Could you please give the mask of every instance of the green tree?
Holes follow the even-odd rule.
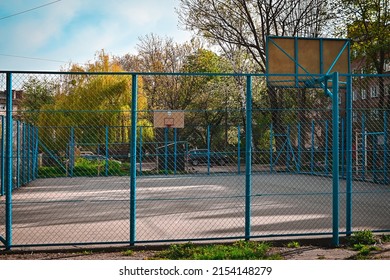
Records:
[[[345,29],[347,35],[352,41],[352,47],[353,59],[362,61],[365,69],[370,73],[384,74],[385,63],[389,60],[390,50],[390,4],[388,0],[342,0]],[[379,78],[379,104],[386,108],[385,99],[385,93],[384,80]]]
[[[328,1],[316,0],[303,1],[297,0],[253,1],[191,0],[180,0],[180,5],[178,12],[181,24],[187,29],[195,32],[199,35],[219,44],[221,46],[230,46],[234,45],[241,48],[240,51],[246,53],[256,64],[255,72],[266,73],[266,39],[268,35],[316,37],[321,35],[325,31],[324,27],[333,14],[327,13]],[[272,112],[272,122],[276,131],[282,130],[282,117],[279,109],[285,108],[283,90],[269,87],[267,91],[268,104]],[[282,143],[277,143],[279,148]]]
[[[122,68],[118,64],[102,51],[98,53],[95,61],[83,67],[76,65],[71,65],[71,71],[81,73],[67,74],[64,75],[62,85],[52,104],[46,105],[44,113],[40,114],[39,125],[46,128],[42,133],[41,138],[46,139],[47,145],[52,147],[57,150],[64,150],[69,141],[72,127],[74,130],[74,136],[78,143],[104,143],[106,133],[105,128],[109,126],[109,142],[113,142],[128,143],[130,138],[129,134],[131,122],[130,110],[131,106],[131,76],[127,75],[121,75],[101,74],[101,72],[123,72]],[[142,90],[138,90],[138,110],[141,111],[146,108],[146,99]],[[139,83],[142,89],[142,81],[140,78]],[[94,72],[100,72],[100,74],[94,74]],[[141,124],[145,125],[145,121]]]
[[[39,113],[44,106],[50,104],[54,103],[54,97],[56,86],[51,82],[45,79],[41,80],[35,77],[31,77],[23,86],[23,94],[21,102],[21,116],[24,121],[29,123],[36,124],[38,119]]]

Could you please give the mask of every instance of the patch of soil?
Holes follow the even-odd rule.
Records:
[[[159,251],[167,249],[168,245],[162,246],[146,246],[124,247],[96,248],[59,249],[43,250],[27,250],[15,249],[11,251],[0,251],[0,261],[3,260],[142,260],[153,259]],[[299,241],[300,247],[296,248],[289,248],[285,245],[289,242],[274,242],[269,254],[279,254],[285,260],[336,260],[355,259],[359,258],[358,251],[355,251],[345,245],[335,248],[333,248],[322,242],[317,242]],[[390,260],[390,243],[374,245],[380,250],[372,251],[363,259],[377,259]]]

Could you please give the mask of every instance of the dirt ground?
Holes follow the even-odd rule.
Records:
[[[158,252],[168,248],[168,244],[161,246],[140,246],[130,247],[86,248],[46,249],[45,250],[39,249],[30,250],[24,249],[14,249],[11,251],[0,251],[0,261],[3,260],[144,260],[153,259]],[[278,254],[285,260],[340,260],[359,259],[358,251],[353,250],[347,246],[342,244],[336,248],[332,248],[327,240],[307,240],[297,242],[301,245],[297,248],[288,248],[286,245],[289,241],[283,242],[284,241],[272,242],[272,248],[270,253],[274,254]],[[379,250],[372,251],[362,259],[390,260],[390,242],[383,244],[374,244]]]

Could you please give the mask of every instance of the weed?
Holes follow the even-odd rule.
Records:
[[[375,243],[376,242],[374,236],[372,232],[368,230],[364,230],[364,231],[355,232],[349,239],[351,246],[354,246],[355,244],[370,245]]]
[[[390,235],[382,235],[381,237],[381,241],[385,243],[388,242],[390,242]]]
[[[299,242],[295,241],[292,241],[288,243],[287,246],[289,248],[299,248],[300,246]]]
[[[207,260],[243,260],[266,259],[281,259],[280,255],[268,255],[267,253],[270,248],[270,245],[266,243],[240,241],[230,245],[222,245],[222,244],[202,246],[197,246],[191,243],[172,245],[169,249],[158,254],[157,257],[165,259],[184,259]]]
[[[134,253],[134,251],[133,251],[129,249],[123,252],[122,253],[123,256],[132,256]]]
[[[80,254],[87,255],[91,255],[94,253],[91,251],[86,250],[84,251]]]

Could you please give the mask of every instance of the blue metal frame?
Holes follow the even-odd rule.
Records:
[[[139,135],[139,140],[140,138],[139,143],[139,173],[142,177],[142,166],[143,150],[142,152],[143,148],[143,126],[140,126]]]
[[[274,138],[273,133],[273,126],[271,122],[270,127],[270,172],[273,173],[273,136]]]
[[[251,206],[252,184],[252,176],[251,178],[252,164],[252,119],[252,76],[248,75],[246,81],[246,142],[246,165],[245,172],[246,170],[245,185],[245,240],[249,240],[251,235]]]
[[[75,142],[74,127],[71,127],[70,130],[70,136],[69,153],[69,176],[72,177],[73,177],[74,173],[75,159]]]
[[[108,176],[109,166],[109,134],[109,129],[107,125],[105,128],[105,176]]]
[[[136,179],[136,161],[137,129],[137,108],[138,86],[138,75],[132,75],[132,90],[131,95],[132,99],[131,108],[131,131],[130,154],[130,245],[134,245],[136,240]]]
[[[339,75],[336,71],[332,76],[332,111],[333,133],[333,139],[332,143],[333,147],[333,174],[332,172],[333,180],[333,201],[332,205],[333,213],[333,234],[332,243],[335,247],[339,245],[339,107],[338,103],[339,93]]]
[[[6,249],[10,251],[12,244],[12,206],[13,208],[12,201],[13,175],[13,118],[12,113],[13,109],[12,100],[12,74],[7,72],[6,79],[6,149],[5,180],[6,202],[6,235],[5,239],[6,243]]]
[[[342,176],[346,176],[347,183],[346,196],[346,235],[352,234],[352,120],[352,95],[347,93],[347,118],[342,122],[340,131],[339,120],[340,116],[338,99],[339,95],[338,91],[340,84],[338,74],[334,72],[332,76],[332,91],[326,91],[332,98],[332,125],[333,129],[332,144],[333,153],[332,176],[332,208],[333,212],[332,223],[333,244],[338,246],[339,238],[339,198],[340,190],[339,181],[341,171]],[[38,148],[42,146],[38,141],[38,129],[32,125],[17,122],[16,144],[18,145],[16,159],[18,161],[17,178],[21,175],[21,181],[30,181],[36,178]],[[245,176],[245,239],[252,239],[251,230],[252,164],[252,109],[252,75],[248,74],[246,88],[247,93],[246,106],[246,126],[245,159],[246,167]],[[132,84],[131,147],[130,213],[130,244],[134,244],[136,240],[135,236],[136,222],[136,173],[137,107],[137,76],[135,73],[132,77]],[[7,127],[6,137],[2,139],[2,144],[6,143],[7,147],[2,149],[2,156],[6,161],[3,166],[8,168],[3,176],[6,180],[4,192],[7,196],[7,216],[12,210],[12,198],[10,199],[12,192],[12,173],[13,169],[12,160],[12,106],[11,73],[7,77],[7,125],[2,121],[3,129]],[[12,219],[7,219],[7,238],[0,237],[0,241],[7,243],[7,248],[12,247],[12,233],[10,229],[12,225]],[[325,170],[328,174],[328,121],[325,121]],[[365,138],[369,135],[376,135],[365,131],[365,115],[362,120],[363,154],[363,162],[365,161],[366,143]],[[301,127],[298,123],[298,159],[297,164],[299,172],[301,166]],[[274,136],[271,123],[270,132],[270,168],[273,172],[273,142]],[[384,183],[388,182],[387,166],[388,156],[388,148],[385,144],[384,152]],[[311,171],[314,172],[314,136],[315,124],[313,120],[312,125],[312,142]],[[388,142],[387,114],[385,110],[384,115],[384,129],[383,133],[385,143]],[[240,173],[240,128],[238,125],[238,139],[237,150],[238,162],[238,173]],[[174,134],[175,175],[176,174],[177,138],[176,128]],[[208,126],[207,139],[208,152],[210,158],[210,126]],[[74,146],[74,132],[71,131],[70,144],[70,152]],[[350,76],[347,81],[348,92],[352,88]],[[292,159],[290,154],[287,154],[287,167]],[[142,144],[142,127],[140,132],[140,143]],[[142,163],[142,146],[141,144],[140,154]],[[106,129],[106,145],[108,137],[107,128]],[[209,157],[208,168],[210,173],[210,159]],[[291,134],[287,132],[288,140]],[[108,155],[106,150],[106,160]],[[342,168],[340,170],[340,160]]]
[[[21,157],[22,155],[21,164],[21,169],[22,167],[21,173],[22,181],[22,185],[26,184],[26,146],[26,124],[24,123],[22,123],[22,146]]]
[[[167,175],[168,175],[168,139],[169,141],[168,136],[169,136],[168,133],[169,132],[168,129],[170,128],[166,127],[164,129],[164,174]]]
[[[207,132],[206,136],[207,135],[206,139],[207,143],[207,174],[210,175],[210,143],[211,145],[210,140],[210,125],[208,125],[207,128]]]
[[[314,120],[312,120],[311,125],[311,152],[310,169],[311,175],[314,175],[314,164],[315,166],[314,160],[314,156],[315,140],[314,136],[315,126]]]
[[[20,186],[20,122],[18,119],[16,122],[16,131],[17,129],[16,136],[17,147],[16,154],[16,187],[19,188]]]
[[[329,128],[328,127],[329,125],[327,119],[325,122],[325,174],[328,175],[329,175],[329,162],[328,157],[329,153],[328,146],[328,132]]]
[[[352,77],[350,74],[347,78],[346,104],[346,149],[347,153],[346,158],[347,165],[346,174],[346,231],[347,235],[351,235],[352,231],[352,187],[353,187],[352,183],[353,161],[352,156],[353,150],[352,144],[353,138],[352,140],[353,134],[353,122],[352,101],[353,97],[352,88]]]
[[[388,124],[388,120],[387,111],[384,111],[384,152],[383,150],[384,154],[384,184],[389,184],[388,164],[388,141],[389,143],[388,136],[388,129],[387,131]]]
[[[174,175],[176,175],[177,167],[177,128],[174,128]]]
[[[1,183],[0,181],[1,186],[0,195],[3,196],[4,196],[5,192],[5,151],[4,147],[5,139],[5,126],[4,117],[5,116],[1,115],[1,144],[0,142],[1,150],[1,168],[0,173],[1,179],[0,177]]]
[[[345,161],[344,152],[344,146],[345,142],[344,131],[345,129],[344,118],[341,118],[341,154],[341,177],[344,178],[345,178],[345,166],[344,159]]]
[[[238,137],[237,146],[237,168],[238,170],[237,172],[240,176],[241,172],[241,130],[240,125],[238,125],[237,128],[237,139]]]
[[[33,180],[35,180],[38,176],[38,169],[39,145],[39,131],[38,127],[34,127],[33,132],[34,130],[34,149],[33,166]]]
[[[361,121],[362,122],[361,125],[362,143],[362,180],[365,180],[366,164],[366,159],[365,161],[366,153],[366,140],[365,123],[365,117],[364,113],[363,113]]]
[[[299,122],[297,127],[298,133],[298,137],[297,135],[298,140],[298,144],[297,150],[298,148],[297,161],[297,172],[299,173],[301,170],[301,157],[302,149],[301,144],[302,146],[301,140],[302,142],[301,135],[301,125]]]

